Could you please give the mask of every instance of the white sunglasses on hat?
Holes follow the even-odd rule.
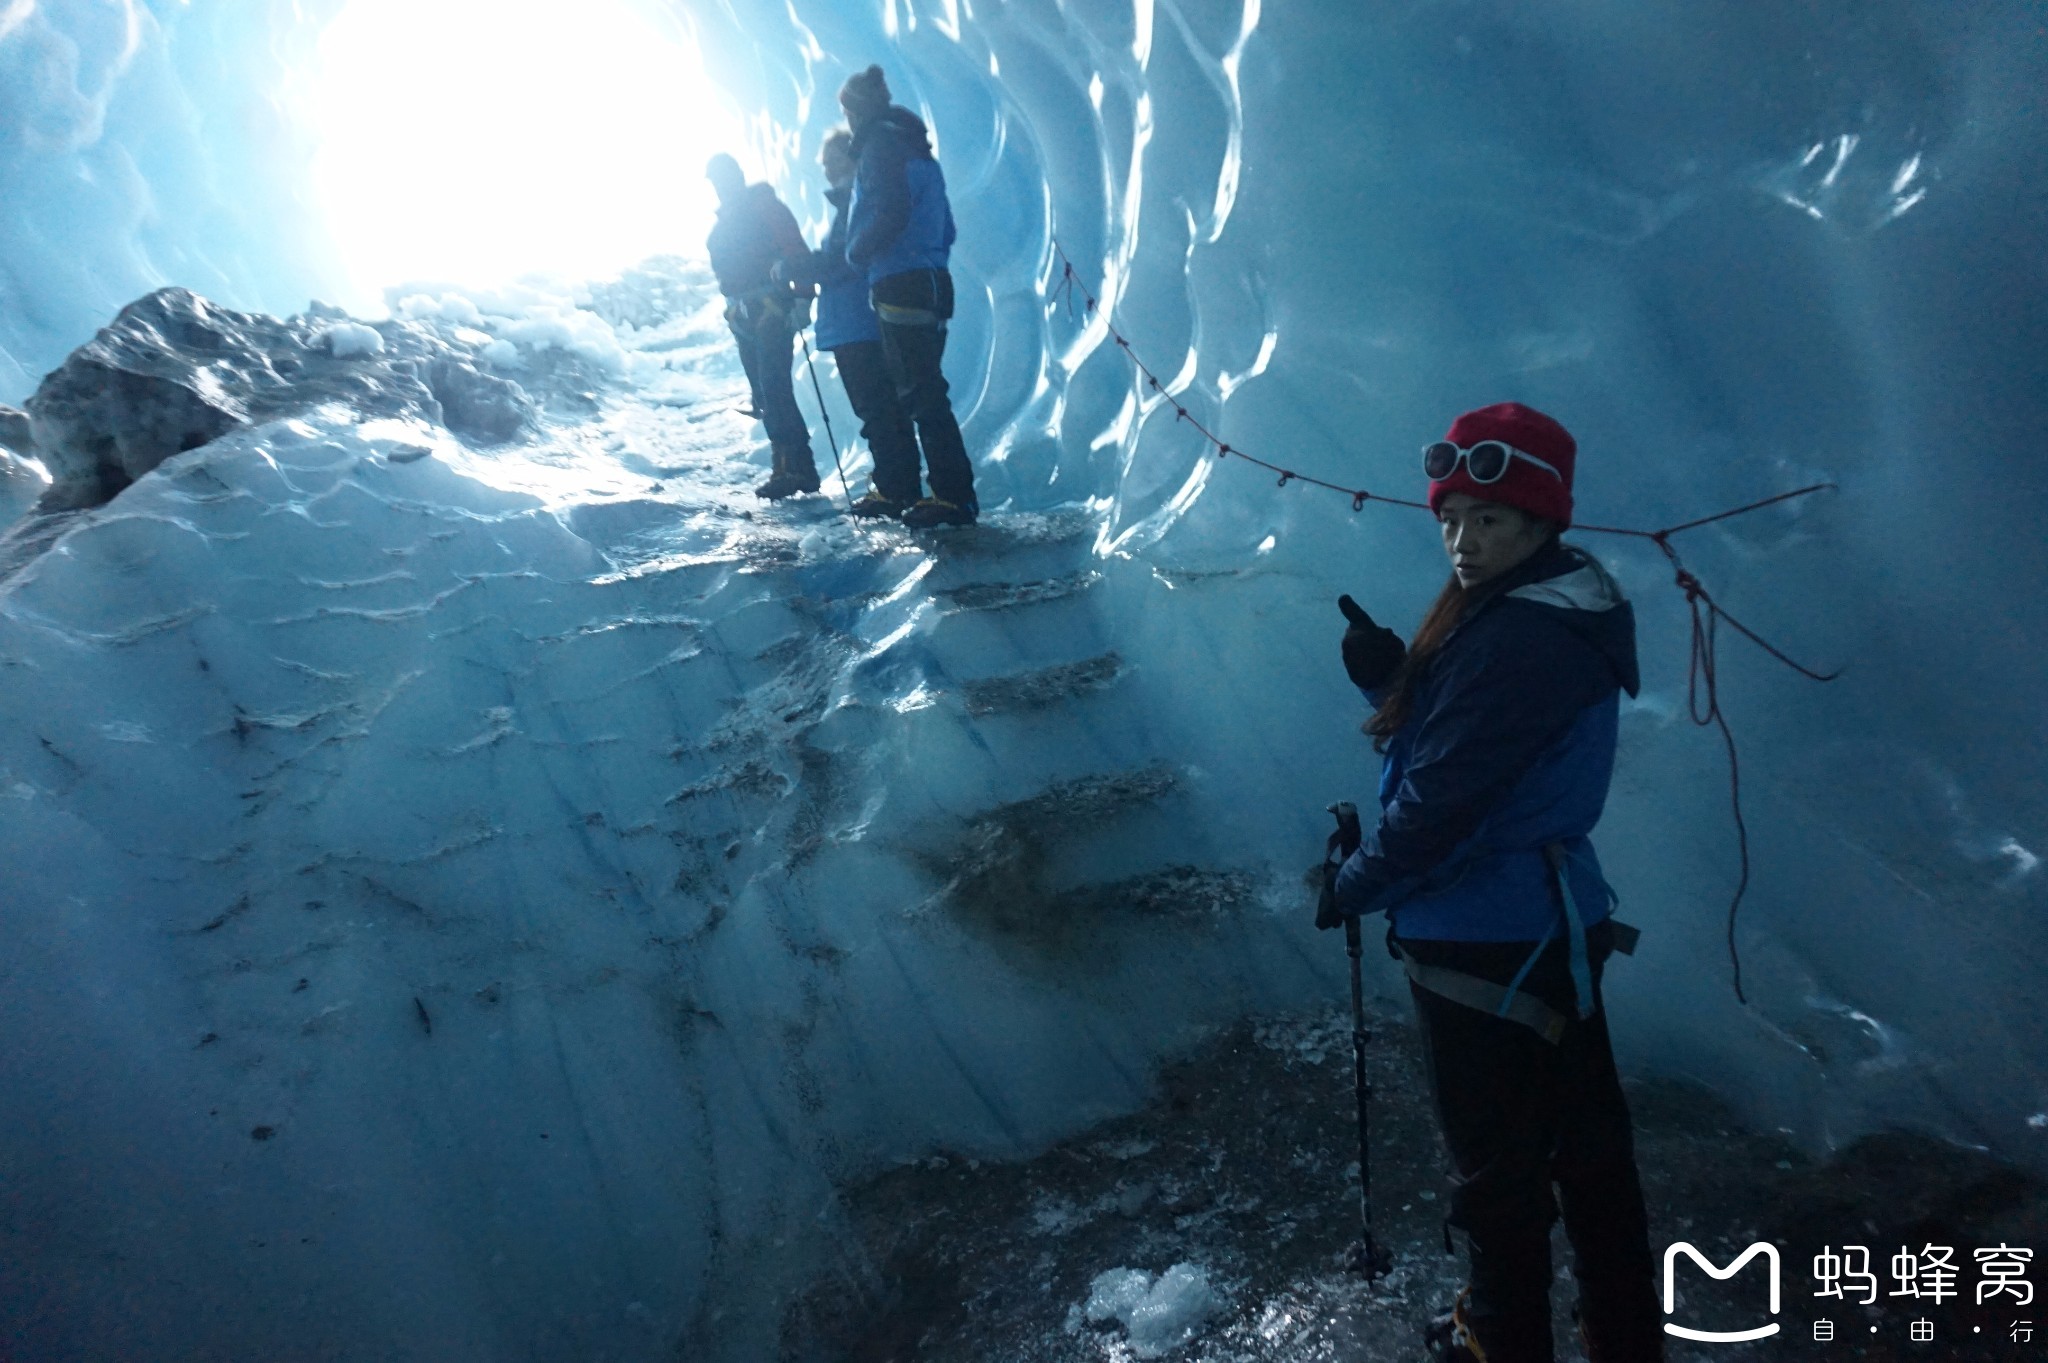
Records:
[[[1482,440],[1469,447],[1461,447],[1450,441],[1433,442],[1423,448],[1423,465],[1425,473],[1432,481],[1440,482],[1450,477],[1462,460],[1474,484],[1489,485],[1501,480],[1514,460],[1519,459],[1539,467],[1561,482],[1565,480],[1557,468],[1545,461],[1498,440]]]

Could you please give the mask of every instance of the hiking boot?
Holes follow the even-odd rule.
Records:
[[[807,447],[771,447],[773,472],[769,480],[756,488],[756,495],[769,500],[779,500],[797,494],[817,492],[821,485],[812,453]]]
[[[1486,1363],[1486,1355],[1464,1321],[1464,1307],[1470,1289],[1461,1293],[1454,1306],[1433,1317],[1424,1330],[1424,1341],[1430,1363]]]
[[[857,518],[878,518],[901,519],[908,508],[908,504],[887,498],[877,491],[871,490],[851,505],[850,514]]]
[[[801,473],[786,470],[776,474],[756,488],[756,495],[767,500],[779,500],[796,495],[817,492],[822,484],[814,471],[806,478]]]
[[[930,528],[947,525],[958,526],[972,526],[977,520],[977,507],[970,505],[962,506],[940,498],[930,497],[921,500],[901,514],[902,523],[911,528]]]

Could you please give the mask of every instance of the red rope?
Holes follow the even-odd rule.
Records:
[[[1669,540],[1677,534],[1836,487],[1833,483],[1817,483],[1656,531],[1578,524],[1576,530],[1648,539],[1662,551],[1674,571],[1676,585],[1685,594],[1691,617],[1688,712],[1695,725],[1718,727],[1728,754],[1732,813],[1737,835],[1740,875],[1728,912],[1726,934],[1737,1000],[1745,1004],[1735,923],[1751,877],[1747,828],[1741,802],[1739,759],[1733,734],[1719,703],[1717,645],[1719,624],[1724,621],[1776,661],[1815,682],[1829,682],[1840,676],[1839,671],[1821,672],[1801,664],[1721,608],[1683,562]],[[1172,406],[1177,421],[1187,421],[1214,449],[1219,460],[1233,456],[1279,475],[1278,487],[1295,481],[1349,495],[1354,513],[1373,501],[1428,511],[1426,504],[1347,487],[1300,473],[1256,457],[1221,440],[1166,390],[1158,376],[1136,354],[1127,338],[1103,315],[1103,326],[1151,390]],[[1052,296],[1065,298],[1070,312],[1076,292],[1083,300],[1088,318],[1102,312],[1097,298],[1081,285],[1072,261],[1056,240],[1052,244],[1063,272]]]

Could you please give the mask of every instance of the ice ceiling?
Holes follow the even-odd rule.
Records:
[[[1816,1147],[1894,1121],[2048,1166],[2042,875],[2048,554],[2048,253],[2048,36],[2028,3],[1396,3],[727,0],[604,10],[595,33],[650,33],[645,49],[605,54],[561,11],[559,80],[526,65],[537,7],[452,53],[424,38],[327,85],[370,1],[16,0],[0,5],[0,401],[15,403],[126,301],[167,282],[278,315],[420,274],[505,268],[518,241],[684,251],[704,137],[728,137],[817,225],[815,154],[842,76],[874,60],[935,125],[960,221],[961,314],[948,363],[992,518],[989,548],[946,556],[770,526],[747,553],[632,554],[732,514],[742,477],[648,480],[661,403],[629,401],[533,459],[460,453],[395,467],[375,437],[307,424],[192,454],[188,476],[147,479],[0,601],[0,995],[4,1181],[20,1191],[0,1234],[29,1317],[104,1352],[224,1326],[251,1357],[295,1338],[377,1340],[380,1357],[649,1356],[679,1339],[742,1358],[774,1329],[758,1285],[800,1278],[835,1176],[942,1146],[1009,1155],[1139,1099],[1150,1064],[1203,1024],[1330,995],[1342,956],[1296,900],[1329,799],[1370,791],[1375,772],[1335,658],[1340,590],[1406,629],[1443,573],[1429,522],[1219,463],[1052,285],[1055,234],[1174,396],[1230,441],[1335,482],[1410,493],[1415,449],[1460,409],[1513,396],[1556,413],[1580,438],[1580,514],[1593,523],[1660,526],[1825,478],[1841,493],[1697,533],[1686,557],[1736,615],[1842,679],[1816,687],[1724,638],[1721,691],[1739,742],[1754,873],[1740,933],[1752,1007],[1733,1001],[1722,934],[1736,867],[1722,748],[1685,720],[1687,612],[1654,548],[1592,538],[1638,604],[1645,667],[1600,845],[1645,947],[1611,976],[1618,1046],[1635,1071],[1691,1074]],[[1150,894],[1183,916],[1116,918],[1077,957],[1038,940],[1018,908],[1085,912]],[[694,47],[717,89],[646,89]],[[715,352],[715,329],[681,327],[666,355]],[[690,876],[632,840],[658,820]]]

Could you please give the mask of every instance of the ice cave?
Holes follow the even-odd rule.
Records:
[[[1420,1325],[1462,1281],[1440,1220],[1449,1191],[1401,968],[1368,932],[1373,1201],[1395,1268],[1376,1280],[1344,1265],[1359,1220],[1348,959],[1312,921],[1332,801],[1373,802],[1381,768],[1339,653],[1344,593],[1407,633],[1445,579],[1416,453],[1463,410],[1512,399],[1558,416],[1578,439],[1577,529],[1634,606],[1641,663],[1595,843],[1639,946],[1607,970],[1604,1001],[1634,1112],[1654,1245],[1783,1246],[1783,1330],[1753,1345],[1664,1341],[1671,1359],[2034,1357],[2021,1326],[2048,1274],[2047,722],[2048,408],[2048,13],[2030,0],[1396,0],[5,0],[0,41],[0,1359],[542,1361],[1345,1360],[1421,1358]],[[979,524],[930,532],[848,518],[872,465],[828,356],[798,349],[793,381],[825,474],[819,493],[766,503],[752,493],[770,461],[705,257],[715,151],[775,188],[814,243],[832,218],[818,159],[843,80],[872,63],[930,128],[957,224],[946,373],[979,488]],[[1959,1300],[1825,1294],[1818,1257],[1864,1251],[1876,1277],[1927,1242],[1955,1248]],[[1688,1310],[1741,1314],[1736,1282],[1696,1278]]]

